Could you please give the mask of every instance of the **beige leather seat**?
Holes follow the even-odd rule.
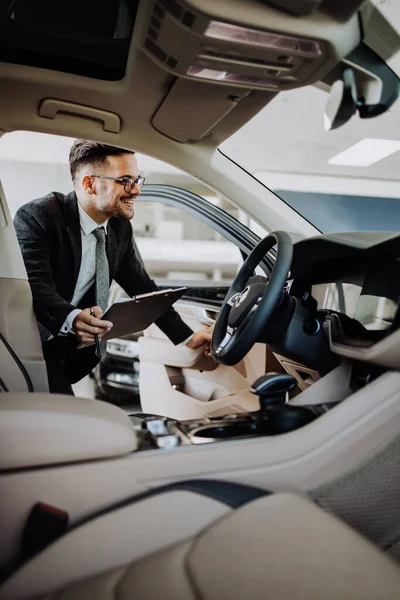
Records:
[[[285,493],[267,495],[264,491],[224,482],[210,481],[194,481],[165,487],[127,501],[75,527],[16,571],[0,588],[1,600],[36,598],[44,600],[130,599],[153,600],[160,597],[173,600],[202,598],[208,600],[239,599],[356,600],[393,600],[400,597],[400,570],[398,566],[358,534],[304,498]]]

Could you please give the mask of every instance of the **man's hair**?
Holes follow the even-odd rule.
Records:
[[[108,145],[81,139],[76,139],[71,148],[69,156],[69,163],[72,180],[75,181],[76,174],[81,167],[87,165],[97,166],[106,163],[108,156],[126,154],[134,154],[134,152],[129,150],[124,149]]]

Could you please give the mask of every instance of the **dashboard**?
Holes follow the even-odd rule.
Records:
[[[356,232],[352,233],[321,235],[295,243],[292,264],[290,293],[295,305],[292,318],[279,347],[275,344],[275,350],[285,356],[289,356],[324,371],[329,369],[329,355],[342,356],[390,368],[400,368],[400,353],[397,349],[400,343],[400,235],[386,232]],[[316,327],[305,330],[304,323],[315,318]],[[328,353],[324,341],[329,347]],[[299,329],[300,322],[303,334]]]
[[[398,301],[397,282],[390,282],[393,290],[388,290],[383,286],[379,286],[378,282],[370,282],[375,283],[369,291],[368,285],[361,285],[340,281],[330,283],[313,285],[311,289],[312,296],[317,300],[317,310],[338,312],[357,321],[369,331],[386,331],[392,327],[398,310]]]

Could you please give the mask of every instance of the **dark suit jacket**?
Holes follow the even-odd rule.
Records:
[[[61,327],[69,313],[76,308],[71,303],[78,277],[81,261],[81,236],[79,214],[76,195],[72,192],[66,195],[53,192],[46,196],[30,202],[21,207],[15,215],[14,223],[28,275],[33,297],[33,307],[40,326],[42,342],[49,338],[49,332],[57,338]],[[110,283],[113,279],[131,296],[159,289],[154,281],[150,278],[136,255],[132,240],[132,230],[130,222],[112,217],[108,222],[106,248],[109,265]],[[178,344],[191,335],[192,331],[182,320],[173,308],[155,322],[174,344]],[[93,301],[86,304],[84,299],[80,303],[81,308],[91,306]]]

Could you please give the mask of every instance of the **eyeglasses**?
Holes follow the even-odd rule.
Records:
[[[134,188],[136,184],[140,191],[143,186],[146,178],[140,176],[133,178],[124,178],[126,177],[117,178],[95,174],[92,174],[91,177],[101,178],[115,181],[123,186],[126,193],[130,193]]]

